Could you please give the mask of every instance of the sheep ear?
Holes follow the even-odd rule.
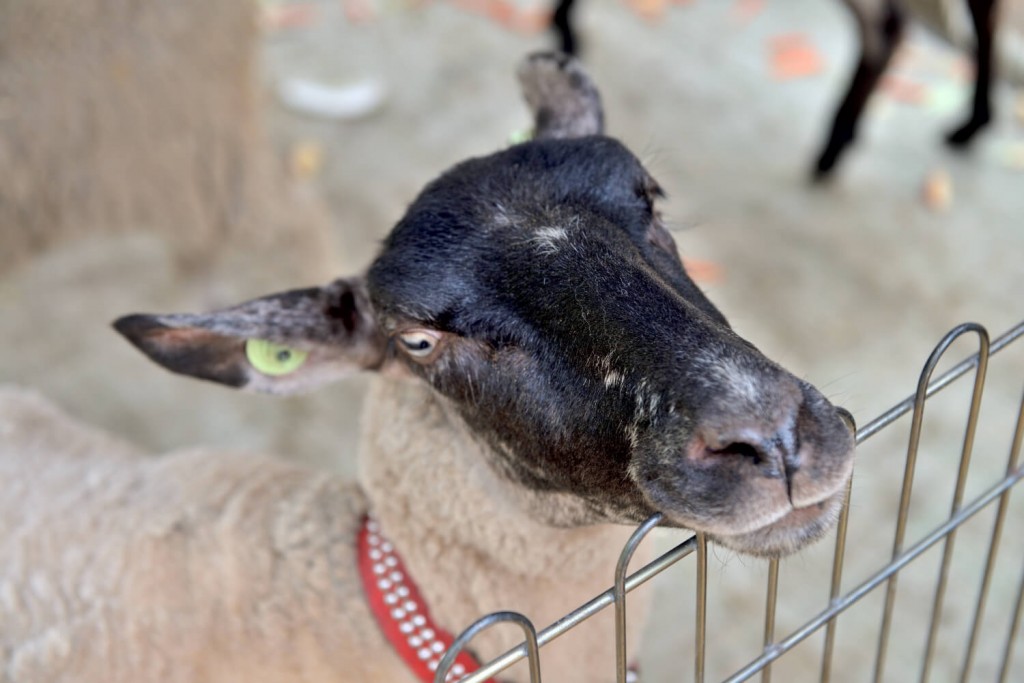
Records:
[[[578,60],[566,54],[553,52],[531,53],[517,71],[524,97],[534,116],[534,138],[567,138],[601,134],[604,127],[603,107],[597,88]]]
[[[283,394],[302,392],[361,370],[380,367],[387,343],[380,333],[362,278],[336,280],[325,287],[292,290],[252,300],[230,308],[206,314],[132,315],[122,317],[113,323],[114,328],[150,358],[171,371],[252,391]]]

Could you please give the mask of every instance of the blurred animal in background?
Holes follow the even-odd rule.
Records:
[[[454,632],[488,611],[515,609],[544,624],[607,587],[610,569],[633,525],[660,511],[672,525],[705,531],[712,540],[744,553],[772,557],[794,552],[823,536],[835,522],[853,468],[853,424],[848,414],[739,337],[688,276],[657,209],[662,190],[634,155],[603,133],[603,112],[595,85],[574,59],[547,53],[529,57],[519,74],[535,125],[535,139],[455,166],[427,186],[400,220],[365,273],[316,287],[271,295],[208,314],[128,315],[115,328],[153,360],[172,371],[246,390],[287,395],[365,370],[374,371],[360,443],[360,488],[284,463],[204,452],[142,460],[30,399],[0,397],[0,471],[7,490],[0,501],[0,652],[15,681],[339,681],[394,683],[428,679]],[[611,681],[615,650],[594,631],[545,650],[546,676],[560,683]],[[487,660],[518,644],[516,633],[489,631],[473,642]],[[631,617],[642,614],[641,602],[630,602]],[[501,680],[525,681],[522,669]]]
[[[227,257],[236,260],[247,253],[275,251],[275,270],[283,275],[331,271],[329,227],[322,207],[293,191],[267,139],[257,74],[260,33],[254,3],[241,0],[194,0],[136,3],[124,1],[37,0],[0,3],[0,239],[0,274],[61,243],[107,235],[148,234],[164,242],[176,263],[194,271]]]
[[[0,338],[16,352],[0,357],[0,378],[40,388],[75,413],[158,450],[185,439],[211,444],[245,426],[251,441],[301,457],[323,451],[315,446],[316,421],[334,409],[306,396],[285,407],[239,407],[231,398],[152,383],[142,386],[128,374],[112,378],[103,370],[128,350],[109,343],[109,331],[96,321],[113,318],[141,295],[161,307],[220,307],[251,293],[281,288],[281,282],[325,281],[345,265],[347,243],[336,240],[325,202],[310,182],[291,172],[271,141],[261,73],[259,7],[253,0],[160,0],[138,3],[125,0],[34,0],[30,2],[0,2],[0,312]]]
[[[860,38],[860,56],[847,92],[837,108],[827,141],[815,164],[814,175],[819,179],[826,177],[835,167],[844,150],[855,140],[860,117],[871,94],[877,86],[903,36],[908,16],[918,17],[932,27],[941,26],[953,0],[843,0],[855,16]],[[948,134],[946,140],[953,148],[963,148],[971,142],[976,134],[990,122],[992,115],[991,92],[993,76],[993,50],[997,13],[996,0],[966,0],[976,38],[974,91],[970,113],[965,121]]]
[[[835,112],[831,129],[814,165],[814,178],[822,179],[829,175],[844,152],[856,138],[858,122],[869,98],[877,86],[904,34],[908,18],[914,17],[942,35],[948,35],[954,22],[951,18],[956,4],[966,3],[975,37],[975,58],[976,68],[973,100],[967,120],[947,135],[947,143],[956,148],[966,147],[978,132],[990,122],[992,116],[991,89],[993,77],[994,42],[997,20],[997,0],[842,0],[854,15],[860,40],[860,55],[850,83]],[[573,16],[577,0],[557,0],[552,16],[552,25],[562,50],[573,55],[578,51],[579,44]]]

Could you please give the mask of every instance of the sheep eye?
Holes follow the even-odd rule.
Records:
[[[435,333],[419,330],[402,333],[398,335],[398,340],[401,347],[407,354],[417,359],[425,359],[431,356],[435,349],[439,340],[439,336]]]
[[[271,376],[279,376],[289,374],[299,369],[304,364],[309,352],[260,339],[248,339],[245,345],[246,356],[252,367],[263,374]]]

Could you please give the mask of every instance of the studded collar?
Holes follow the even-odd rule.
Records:
[[[382,533],[378,522],[370,516],[365,516],[358,537],[358,564],[364,591],[373,615],[384,636],[413,673],[424,683],[433,683],[435,672],[442,657],[454,641],[454,637],[434,622],[418,589],[393,545]],[[445,680],[452,683],[480,668],[478,661],[466,651],[460,653]],[[626,683],[640,683],[639,668],[632,663],[627,673]],[[497,683],[492,678],[484,683]]]
[[[441,658],[454,641],[454,637],[435,623],[418,589],[392,544],[384,537],[376,520],[368,516],[364,519],[358,538],[358,564],[365,594],[378,626],[395,651],[420,681],[431,683]],[[463,651],[458,656],[445,681],[457,681],[465,675],[479,669],[479,664],[473,656]]]

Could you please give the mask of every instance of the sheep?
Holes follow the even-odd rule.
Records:
[[[704,531],[713,542],[753,556],[780,556],[802,548],[829,531],[841,506],[854,461],[851,416],[741,339],[688,276],[654,205],[663,191],[634,155],[604,132],[599,92],[575,59],[545,52],[527,58],[519,76],[535,121],[534,140],[463,162],[428,184],[387,238],[366,272],[327,284],[273,294],[208,314],[124,315],[114,327],[144,354],[170,371],[249,391],[291,395],[363,370],[373,372],[360,435],[358,487],[281,462],[198,450],[146,460],[22,397],[8,399],[0,464],[14,487],[5,519],[29,512],[0,545],[5,609],[23,616],[0,623],[6,670],[13,680],[138,681],[221,680],[410,682],[418,680],[393,651],[367,610],[353,548],[373,522],[399,553],[437,627],[454,634],[483,613],[510,608],[544,624],[610,585],[609,573],[631,526],[660,511],[669,525]],[[606,623],[595,622],[543,651],[545,676],[563,683],[612,681],[614,653]],[[521,634],[493,629],[473,641],[477,657],[486,661],[516,644]],[[402,594],[390,616],[414,632]],[[425,640],[417,655],[435,665],[441,654]],[[512,668],[501,681],[525,681],[526,671]]]
[[[937,33],[958,44],[968,43],[955,18],[953,3],[960,0],[842,0],[854,15],[859,34],[861,53],[848,90],[837,107],[829,134],[815,161],[812,177],[822,181],[830,175],[843,152],[855,140],[858,121],[871,94],[879,82],[904,33],[908,15],[917,18]],[[975,88],[970,116],[947,136],[947,141],[953,148],[963,148],[970,144],[976,134],[990,123],[992,110],[990,93],[993,77],[994,40],[997,20],[996,0],[966,0],[973,29],[976,67]],[[573,19],[576,0],[557,0],[552,13],[551,25],[561,49],[570,54],[578,52],[578,42]],[[1018,53],[1008,52],[1007,61],[1017,75],[1021,71]]]
[[[147,233],[161,236],[184,272],[227,269],[240,254],[276,252],[275,271],[292,278],[301,272],[330,273],[337,265],[325,258],[333,249],[324,208],[290,189],[266,138],[257,85],[258,41],[257,5],[247,0],[194,0],[144,3],[65,0],[0,3],[0,122],[0,274],[9,271],[45,250],[79,237],[106,234]]]

